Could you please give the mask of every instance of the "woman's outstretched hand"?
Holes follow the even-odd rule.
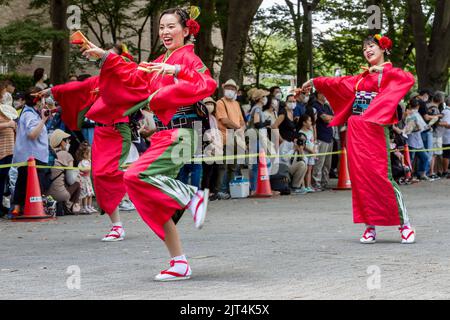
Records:
[[[97,47],[97,46],[90,42],[88,42],[88,44],[89,48],[83,47],[79,50],[82,52],[82,55],[89,59],[92,58],[99,59],[107,52],[101,48]]]
[[[43,90],[39,92],[31,94],[31,96],[41,98],[43,97],[46,98],[51,96],[51,88],[50,88]]]
[[[139,69],[146,72],[150,73],[157,72],[158,75],[175,75],[176,71],[176,67],[173,65],[168,64],[164,63],[147,63],[143,62],[139,64]]]

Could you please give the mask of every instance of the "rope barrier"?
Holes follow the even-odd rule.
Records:
[[[249,158],[255,158],[259,156],[259,154],[244,154],[240,155],[223,156],[209,157],[203,157],[193,158],[189,161],[194,162],[218,161],[222,160],[226,161],[229,160],[233,160]],[[299,158],[318,157],[330,155],[337,155],[342,154],[342,150],[333,152],[310,154],[282,155],[277,154],[271,155],[266,155],[266,158],[276,158],[280,157],[285,158]],[[36,168],[43,169],[71,170],[80,170],[80,167],[72,167],[52,166],[36,165]],[[6,168],[17,167],[24,167],[28,166],[28,162],[22,162],[18,163],[0,165],[0,169]],[[450,150],[450,147],[446,147],[444,148],[434,148],[430,149],[410,150],[410,152],[430,152],[439,151]],[[399,148],[391,150],[389,152],[404,151],[404,148]],[[90,170],[91,168],[86,167],[82,170]],[[125,165],[124,168],[130,165]]]

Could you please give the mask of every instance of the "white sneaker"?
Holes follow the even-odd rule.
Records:
[[[123,200],[120,204],[119,206],[119,210],[124,211],[134,211],[136,209],[134,205],[133,205],[131,201],[127,200]]]
[[[373,228],[367,228],[364,233],[362,237],[360,238],[360,242],[364,244],[374,244],[376,241],[376,230]]]
[[[193,216],[194,220],[195,226],[197,229],[201,229],[203,226],[206,216],[209,199],[209,189],[204,189],[206,190],[201,190],[197,191],[197,192],[192,199],[189,205],[189,208]]]
[[[174,281],[187,280],[191,278],[192,272],[191,268],[189,266],[187,261],[180,260],[176,261],[171,259],[170,264],[170,268],[166,270],[160,272],[154,279],[156,281],[165,282]],[[184,264],[185,266],[184,270],[180,272],[180,264]]]
[[[406,226],[404,226],[400,228],[399,229],[401,233],[402,241],[401,243],[404,244],[411,244],[415,243],[415,230],[410,227]]]
[[[109,233],[101,240],[104,242],[115,242],[124,240],[125,236],[125,231],[123,227],[121,226],[113,226]]]

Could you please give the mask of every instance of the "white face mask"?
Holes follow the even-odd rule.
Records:
[[[268,98],[267,97],[263,97],[262,102],[262,103],[264,106],[267,105],[268,101]]]
[[[282,93],[278,93],[275,95],[276,99],[281,100],[282,98]]]
[[[225,90],[224,92],[224,96],[228,99],[233,100],[236,98],[237,94],[234,90]]]
[[[46,81],[48,79],[48,75],[46,74],[44,74],[43,79],[43,81]]]
[[[19,101],[14,101],[14,106],[16,109],[21,107],[21,105]]]
[[[207,105],[206,103],[206,107],[207,109],[209,114],[212,114],[214,111],[214,106],[215,108],[214,104],[212,104],[208,103]]]
[[[291,110],[294,110],[296,107],[296,103],[294,102],[291,102],[287,103],[287,107]]]
[[[309,99],[309,96],[306,96],[304,99],[304,103],[308,103]]]
[[[277,108],[279,107],[279,101],[277,100],[272,100],[272,107],[276,109]]]
[[[70,148],[70,144],[68,142],[65,147],[65,151],[67,151],[68,152]]]

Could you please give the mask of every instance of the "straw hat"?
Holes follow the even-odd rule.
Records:
[[[262,98],[267,96],[270,95],[270,92],[262,89],[257,89],[252,92],[252,97],[251,97],[253,101],[257,101]]]
[[[232,86],[236,88],[236,90],[239,90],[239,87],[234,80],[231,79],[229,80],[222,85],[223,89],[224,88],[227,86]]]
[[[205,104],[210,103],[214,103],[212,104],[216,105],[216,101],[211,97],[208,97],[204,99],[203,102]]]
[[[50,146],[54,149],[55,149],[60,145],[63,140],[70,137],[70,135],[59,129],[57,129],[51,134],[49,139],[50,141]]]

